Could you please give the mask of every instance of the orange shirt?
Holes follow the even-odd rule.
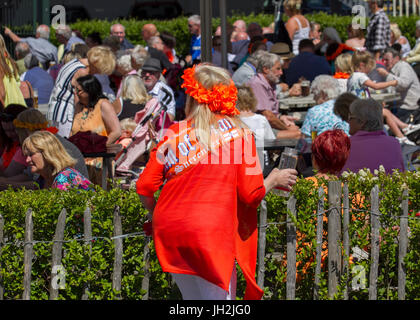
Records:
[[[218,129],[223,132],[227,140],[218,149],[219,155],[213,158],[206,148],[198,144],[191,123],[185,121],[172,125],[168,130],[169,134],[152,150],[148,164],[137,182],[137,192],[142,195],[151,197],[167,179],[159,197],[153,216],[153,237],[158,258],[164,272],[180,273],[200,276],[210,282],[228,291],[231,274],[236,259],[243,272],[247,285],[244,299],[261,299],[263,292],[256,283],[255,277],[257,250],[257,208],[265,194],[263,179],[254,140],[252,135],[244,136],[234,132],[243,132],[221,117]]]

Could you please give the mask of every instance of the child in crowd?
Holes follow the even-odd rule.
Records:
[[[122,145],[122,149],[117,155],[115,159],[119,158],[123,152],[133,140],[131,136],[135,129],[137,125],[137,123],[131,118],[126,118],[120,121],[121,130],[121,134],[120,138],[116,141],[116,144],[120,144]]]
[[[339,84],[339,88],[340,94],[347,92],[347,85],[348,79],[349,79],[352,72],[352,66],[351,62],[352,58],[352,54],[350,53],[341,53],[336,59],[334,63],[335,63],[335,69],[336,71],[333,77],[338,80]]]
[[[380,90],[388,88],[388,87],[397,86],[398,82],[397,80],[393,80],[384,82],[375,82],[370,79],[367,74],[373,70],[376,66],[375,60],[372,54],[367,51],[356,51],[352,56],[351,60],[353,73],[348,80],[347,85],[347,91],[353,93],[360,99],[370,98],[370,93],[369,88],[376,90]],[[406,130],[410,126],[398,119],[390,110],[383,108],[383,114],[386,123],[399,142],[412,145],[416,145],[404,135],[400,129]]]
[[[255,113],[257,104],[256,98],[251,87],[244,85],[238,87],[237,99],[237,103],[236,107],[240,112],[240,119],[254,132],[256,141],[257,150],[262,170],[264,163],[264,153],[267,153],[263,149],[263,143],[264,139],[276,139],[273,131],[268,121],[264,116]]]

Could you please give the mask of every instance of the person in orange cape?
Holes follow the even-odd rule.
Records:
[[[289,190],[296,183],[297,171],[293,169],[280,170],[276,168],[264,179],[262,173],[252,132],[238,117],[239,112],[236,108],[237,90],[227,70],[210,64],[203,63],[185,70],[183,86],[187,95],[185,120],[174,124],[167,129],[164,136],[151,153],[149,161],[137,182],[137,191],[144,206],[148,209],[150,221],[143,226],[147,236],[151,229],[158,259],[164,272],[171,273],[180,290],[184,300],[227,300],[236,298],[236,261],[240,267],[247,283],[244,299],[262,299],[263,291],[255,281],[257,246],[257,208],[266,193],[275,187],[285,187]],[[164,184],[156,204],[153,194]]]

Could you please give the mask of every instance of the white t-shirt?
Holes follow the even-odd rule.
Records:
[[[267,119],[263,116],[258,114],[253,115],[248,117],[240,116],[240,119],[254,132],[256,140],[256,145],[261,167],[263,171],[264,165],[264,153],[267,153],[264,150],[264,139],[274,139],[276,138],[272,129]]]
[[[148,92],[151,96],[156,97],[162,105],[166,106],[167,110],[167,113],[170,114],[175,117],[176,112],[175,108],[176,108],[175,100],[173,91],[169,86],[165,84],[161,81],[158,81],[155,85],[152,90]]]
[[[366,99],[366,98],[370,98],[370,95],[369,88],[363,84],[370,79],[365,73],[359,72],[354,72],[348,80],[347,85],[347,91],[354,94],[359,98]]]

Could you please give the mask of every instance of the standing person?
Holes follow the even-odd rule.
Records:
[[[374,55],[375,61],[378,61],[382,53],[389,45],[391,39],[390,22],[388,17],[383,9],[384,1],[382,0],[369,0],[368,2],[370,10],[372,14],[369,19],[369,23],[367,29],[367,35],[365,45],[368,51],[372,52]]]
[[[18,104],[26,106],[26,103],[23,95],[20,89],[20,82],[18,69],[16,64],[9,54],[5,44],[4,38],[0,34],[0,101],[3,106],[6,107],[10,104]]]
[[[191,35],[192,35],[190,49],[190,55],[186,57],[186,62],[190,64],[194,63],[200,60],[201,60],[201,20],[199,15],[193,15],[188,18],[188,29]]]
[[[310,23],[310,28],[309,37],[313,42],[314,45],[317,45],[321,40],[322,33],[321,29],[321,25],[319,23],[312,21]]]
[[[84,40],[73,34],[72,29],[67,25],[61,25],[61,24],[57,26],[56,31],[56,35],[57,41],[64,45],[64,49],[63,56],[72,49],[72,45],[75,43],[85,43]]]
[[[353,27],[352,23],[347,26],[347,31],[348,39],[345,41],[345,45],[349,46],[355,49],[356,50],[362,51],[366,49],[365,46],[366,40],[365,36],[364,31],[361,27],[357,28],[358,29],[354,28]]]
[[[123,50],[130,49],[134,48],[134,46],[131,42],[127,40],[125,32],[125,28],[123,25],[119,24],[115,24],[111,26],[110,35],[116,36],[119,38],[120,42],[120,49]]]
[[[13,42],[17,43],[20,42],[24,42],[28,44],[30,48],[31,53],[35,55],[42,66],[46,71],[49,67],[51,62],[57,64],[58,62],[57,47],[52,44],[49,40],[50,34],[50,28],[46,25],[42,24],[37,27],[36,32],[35,38],[31,37],[21,38],[12,32],[9,28],[5,27],[4,33],[11,38]]]
[[[257,246],[257,218],[256,209],[266,193],[276,186],[285,186],[287,190],[295,183],[297,171],[292,169],[279,170],[275,168],[264,181],[259,163],[255,153],[255,143],[250,131],[246,129],[237,116],[239,112],[235,107],[237,90],[230,78],[229,73],[224,69],[210,65],[200,64],[185,71],[183,78],[187,96],[186,114],[188,118],[171,126],[166,135],[151,153],[149,162],[137,182],[137,191],[144,206],[150,211],[153,237],[158,258],[164,272],[170,272],[181,291],[183,299],[216,300],[236,299],[236,261],[242,269],[247,285],[244,299],[261,299],[264,291],[256,285],[255,277]],[[166,179],[165,183],[156,204],[154,194]],[[216,207],[209,199],[218,198]]]
[[[401,57],[404,58],[408,55],[411,50],[411,47],[409,42],[407,38],[403,35],[402,34],[400,29],[397,23],[391,23],[390,26],[391,34],[391,38],[389,46],[391,46],[397,43],[401,45]]]
[[[56,122],[59,130],[59,134],[68,138],[72,127],[74,112],[74,106],[76,102],[73,88],[76,84],[76,79],[81,76],[89,74],[103,74],[110,75],[114,70],[116,62],[116,58],[110,48],[103,46],[95,46],[88,51],[87,58],[78,59],[74,59],[70,61],[61,68],[58,74],[49,102],[49,108],[47,114],[47,119]]]
[[[293,53],[297,56],[299,53],[299,49],[298,47],[301,40],[309,38],[310,28],[310,24],[308,20],[302,15],[300,10],[302,2],[301,0],[286,0],[284,3],[284,9],[285,13],[289,18],[285,25],[287,31],[292,42],[293,48]]]

